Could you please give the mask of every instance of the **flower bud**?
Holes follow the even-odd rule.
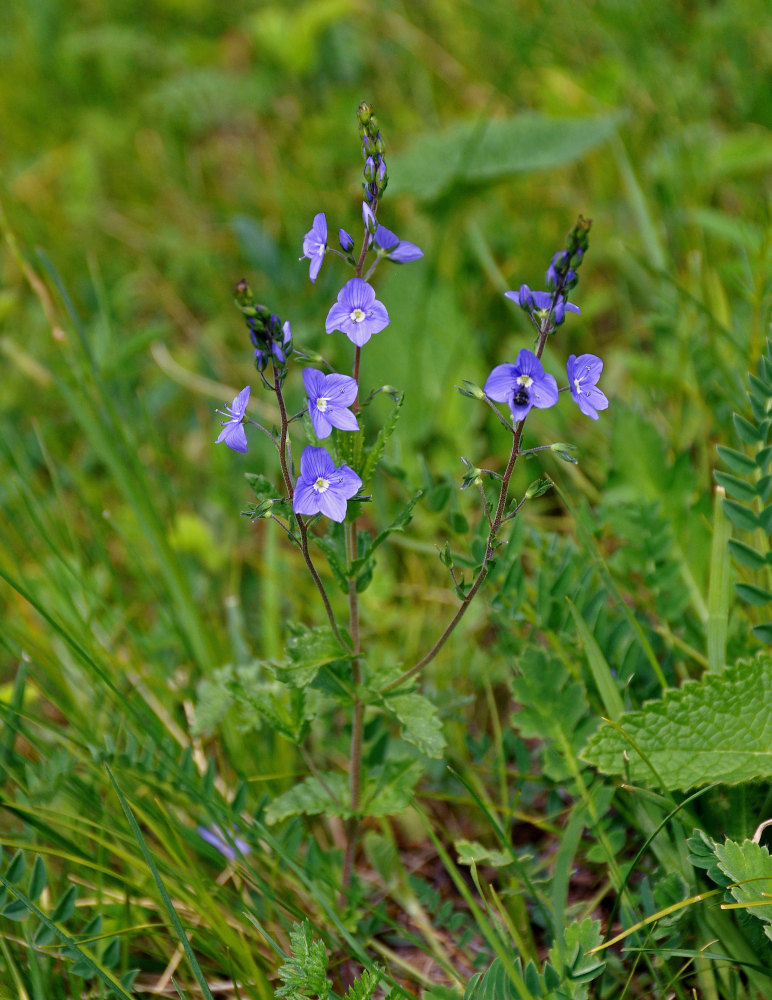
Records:
[[[529,500],[540,496],[547,492],[554,484],[550,479],[545,478],[536,480],[530,484],[525,493],[525,499]]]
[[[482,388],[469,380],[463,379],[462,382],[462,386],[455,385],[455,387],[459,393],[465,396],[481,400],[485,400],[485,394]]]
[[[375,180],[376,174],[376,166],[372,156],[368,156],[365,162],[364,169],[364,175],[366,180],[371,183]]]

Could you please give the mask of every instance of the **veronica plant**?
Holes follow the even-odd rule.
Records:
[[[339,229],[339,249],[329,246],[327,216],[319,211],[303,241],[303,260],[309,260],[309,279],[315,282],[328,255],[354,270],[327,311],[324,328],[328,335],[342,333],[353,346],[350,375],[337,372],[323,359],[302,370],[303,390],[294,390],[302,407],[292,415],[285,398],[285,381],[299,352],[294,346],[290,325],[255,300],[245,280],[236,287],[236,301],[247,322],[256,367],[264,388],[276,397],[279,429],[270,430],[246,416],[250,389],[246,386],[224,413],[227,418],[217,440],[242,453],[248,449],[244,424],[256,426],[276,447],[281,477],[279,489],[262,474],[247,474],[259,499],[244,512],[253,519],[266,518],[276,523],[300,552],[317,590],[327,622],[322,628],[295,627],[283,663],[265,663],[238,681],[229,673],[233,698],[244,700],[284,736],[302,745],[307,738],[322,695],[333,693],[350,715],[350,750],[347,770],[322,772],[308,756],[311,775],[269,805],[269,821],[301,813],[336,815],[346,820],[346,848],[341,875],[344,887],[350,883],[361,818],[395,813],[409,804],[422,768],[414,753],[392,752],[364,761],[366,714],[384,716],[399,723],[401,738],[427,756],[440,756],[444,745],[436,707],[414,689],[421,669],[436,657],[483,586],[506,528],[519,514],[524,504],[549,488],[550,480],[536,480],[520,498],[511,496],[510,483],[519,457],[547,448],[570,462],[570,446],[562,443],[523,448],[524,429],[531,410],[553,407],[563,391],[571,395],[583,413],[595,419],[609,403],[597,384],[603,362],[590,353],[568,358],[566,386],[544,370],[541,359],[547,341],[578,307],[567,299],[578,283],[577,271],[587,250],[590,222],[580,219],[548,266],[546,291],[533,291],[526,285],[505,294],[525,312],[535,329],[533,348],[522,346],[513,362],[497,364],[481,387],[465,381],[458,391],[490,406],[511,436],[511,449],[503,473],[477,468],[463,458],[467,471],[461,486],[479,489],[482,548],[469,583],[460,577],[447,545],[441,556],[460,601],[428,649],[410,666],[371,667],[377,657],[365,655],[361,640],[359,595],[372,578],[375,551],[388,537],[408,524],[421,494],[415,494],[394,521],[374,533],[359,526],[363,504],[373,499],[366,491],[394,427],[402,397],[396,389],[384,386],[360,400],[362,354],[371,338],[388,330],[389,314],[370,282],[381,262],[402,265],[420,260],[423,255],[418,245],[401,239],[378,220],[388,180],[384,142],[370,107],[362,103],[357,114],[364,166],[361,243],[358,250],[347,230]],[[394,399],[394,411],[372,442],[365,442],[358,415],[380,390]],[[291,432],[302,424],[311,440],[295,462]],[[345,617],[340,619],[329,581],[345,593]],[[329,575],[317,566],[319,552],[327,560]],[[330,450],[317,442],[330,439]],[[367,522],[378,520],[375,509]]]

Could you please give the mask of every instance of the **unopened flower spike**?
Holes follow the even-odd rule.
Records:
[[[598,411],[608,408],[609,403],[607,397],[597,386],[603,367],[603,361],[598,357],[591,354],[583,354],[579,356],[571,355],[567,363],[567,375],[571,392],[582,413],[597,421],[599,416]]]
[[[518,291],[508,291],[504,294],[526,311],[539,329],[543,330],[551,314],[551,322],[556,327],[563,323],[566,310],[580,315],[580,308],[572,303],[567,302],[565,296],[561,295],[555,297],[554,293],[545,291],[532,291],[527,285],[523,284]]]
[[[320,513],[339,523],[345,519],[347,508],[347,501],[356,495],[362,485],[362,479],[346,464],[336,468],[332,458],[324,447],[308,446],[302,452],[300,462],[300,474],[296,480],[293,502],[293,509],[296,514],[311,516]]]
[[[222,429],[215,443],[223,442],[232,450],[242,453],[246,453],[248,448],[246,433],[243,426],[243,422],[250,395],[251,388],[248,384],[233,400],[230,406],[226,406],[224,411],[220,410],[216,411],[227,417],[227,420],[222,422]]]
[[[337,301],[330,309],[325,324],[325,330],[329,334],[336,330],[344,333],[356,346],[361,347],[375,334],[383,330],[389,323],[388,313],[384,305],[376,299],[374,290],[367,282],[360,278],[354,277],[347,282],[338,294]]]
[[[310,260],[309,275],[311,282],[315,282],[321,268],[327,248],[327,223],[325,213],[321,212],[315,216],[311,230],[305,234],[303,242],[303,256],[301,260],[306,258]]]
[[[532,352],[525,348],[520,351],[515,364],[502,364],[495,367],[486,380],[484,391],[489,398],[497,402],[506,402],[510,407],[514,423],[523,420],[532,407],[547,408],[557,403],[559,397],[557,385],[554,376],[544,372],[540,359]]]
[[[317,438],[323,439],[329,436],[333,427],[347,431],[359,431],[356,416],[348,409],[355,400],[358,392],[358,386],[355,379],[345,375],[334,373],[327,375],[316,369],[308,367],[303,370],[303,379],[306,391],[310,419]]]

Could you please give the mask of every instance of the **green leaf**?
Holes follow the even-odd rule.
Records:
[[[606,712],[610,718],[616,719],[623,713],[624,704],[615,679],[611,672],[609,665],[591,631],[578,609],[570,599],[566,598],[568,604],[574,618],[578,633],[588,659],[591,671]]]
[[[382,456],[386,445],[395,430],[404,401],[405,396],[402,392],[397,396],[392,410],[389,416],[382,426],[373,445],[368,449],[361,474],[363,489],[367,487],[378,463]]]
[[[71,885],[59,901],[51,915],[51,919],[52,923],[65,923],[71,918],[74,912],[78,893],[77,886]]]
[[[258,501],[273,500],[276,496],[277,490],[273,483],[266,477],[262,475],[248,472],[245,476]]]
[[[580,922],[569,924],[566,928],[562,942],[554,944],[549,952],[549,960],[562,975],[564,985],[559,996],[573,1000],[587,1000],[589,982],[601,974],[605,967],[605,961],[597,955],[586,954],[592,949],[601,944],[600,921],[586,918]]]
[[[325,1000],[329,995],[332,984],[326,977],[328,960],[325,947],[321,940],[314,940],[310,924],[305,920],[302,924],[295,924],[290,932],[291,955],[285,964],[279,968],[278,973],[283,985],[276,989],[275,994],[276,998],[289,998],[293,1000],[310,997]]]
[[[511,118],[458,122],[442,130],[423,130],[406,152],[390,157],[390,187],[425,200],[435,200],[456,184],[478,184],[494,181],[521,172],[546,169],[576,160],[586,152],[610,138],[622,118],[617,113],[593,118],[552,118],[542,114],[526,112]]]
[[[755,637],[760,641],[767,644],[772,644],[772,623],[763,623],[752,628],[752,631]]]
[[[28,893],[29,897],[33,900],[37,900],[40,895],[47,884],[47,874],[44,861],[40,855],[36,855],[32,871]]]
[[[747,507],[735,501],[727,499],[723,501],[724,511],[731,522],[739,529],[745,531],[754,531],[759,525],[759,521],[757,515]]]
[[[415,786],[424,770],[420,762],[409,758],[400,758],[386,761],[383,765],[368,772],[365,778],[362,794],[362,806],[360,812],[364,815],[373,817],[394,815],[406,809],[413,801]]]
[[[766,558],[750,545],[738,540],[730,539],[728,543],[729,551],[736,562],[741,565],[756,570],[763,569],[767,564]]]
[[[713,475],[716,482],[725,489],[728,495],[738,500],[747,502],[751,502],[756,498],[757,494],[755,486],[742,479],[724,472],[714,471]]]
[[[415,493],[390,524],[375,536],[362,551],[362,555],[352,562],[350,569],[351,576],[356,576],[371,558],[376,549],[393,533],[404,529],[412,521],[413,510],[418,501],[423,495],[423,491],[419,490]]]
[[[312,683],[321,667],[346,658],[346,652],[339,644],[329,626],[310,628],[303,625],[293,625],[293,633],[288,639],[286,645],[287,656],[284,661],[276,666],[276,673],[279,680],[296,688],[304,688]]]
[[[23,879],[26,865],[23,851],[19,850],[13,857],[4,876],[11,882],[18,883]]]
[[[736,583],[735,588],[737,595],[744,601],[754,606],[762,606],[772,601],[772,592],[759,586],[743,583]]]
[[[24,901],[19,899],[16,899],[7,904],[2,911],[2,916],[14,921],[24,921],[29,915],[29,911]]]
[[[581,756],[604,774],[629,774],[631,782],[648,785],[661,783],[669,790],[683,790],[717,781],[735,783],[772,775],[772,658],[766,654],[753,659],[741,661],[719,673],[708,672],[698,681],[686,682],[680,689],[667,691],[661,700],[647,704],[643,710],[622,715],[618,729],[606,723],[589,741]]]
[[[294,815],[317,815],[338,816],[345,819],[352,817],[347,776],[339,772],[329,772],[316,776],[309,776],[269,804],[266,810],[266,819],[268,823],[274,823]]]
[[[477,841],[470,841],[463,838],[455,842],[455,847],[458,854],[458,863],[462,865],[484,865],[499,868],[512,864],[513,859],[510,853],[485,847]]]
[[[406,741],[416,746],[423,753],[430,757],[440,758],[446,744],[442,731],[442,726],[436,707],[429,699],[418,693],[396,695],[384,700],[384,707],[396,716],[403,728],[402,735]]]
[[[731,884],[728,890],[737,902],[748,904],[747,912],[767,924],[765,931],[772,939],[772,887],[772,859],[767,848],[746,839],[742,844],[728,840],[723,844],[715,844],[715,853],[719,868],[730,880]]]
[[[716,449],[719,456],[732,472],[740,476],[750,474],[755,472],[757,466],[755,460],[738,451],[725,446],[719,445]]]
[[[763,439],[758,427],[740,415],[735,413],[733,416],[733,423],[739,437],[745,444],[752,445],[756,444]]]

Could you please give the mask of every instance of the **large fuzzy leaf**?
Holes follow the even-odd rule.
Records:
[[[754,659],[741,661],[719,673],[706,673],[700,681],[685,683],[680,689],[667,691],[661,700],[649,703],[640,711],[625,714],[618,721],[618,728],[606,723],[589,741],[581,756],[601,771],[610,774],[627,774],[634,783],[661,785],[670,790],[685,789],[718,781],[736,783],[772,775],[772,657],[762,655]]]

